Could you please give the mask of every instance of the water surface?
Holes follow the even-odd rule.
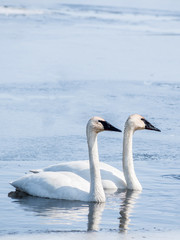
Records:
[[[0,27],[2,35],[0,42],[1,57],[0,102],[0,110],[1,114],[0,123],[0,171],[1,179],[0,200],[1,212],[0,237],[4,238],[29,236],[39,234],[48,238],[48,234],[66,237],[62,234],[76,232],[78,237],[87,232],[97,231],[96,238],[105,236],[101,234],[116,234],[126,233],[130,238],[140,233],[140,237],[144,234],[169,233],[178,231],[180,226],[179,193],[180,175],[179,158],[180,102],[179,59],[179,26],[180,10],[169,5],[167,0],[164,6],[160,0],[157,5],[145,5],[141,7],[137,0],[133,5],[113,2],[110,6],[106,1],[85,4],[80,1],[63,3],[52,1],[23,3],[19,0],[14,3],[7,1],[2,1],[0,8]],[[142,193],[127,191],[119,191],[115,193],[106,192],[107,200],[105,204],[97,204],[49,199],[44,199],[27,196],[18,199],[8,195],[13,189],[9,182],[21,177],[31,169],[41,168],[58,162],[88,159],[85,131],[86,123],[91,116],[98,115],[123,130],[125,120],[131,113],[138,113],[142,115],[154,125],[161,129],[161,133],[148,131],[140,131],[135,133],[133,147],[135,166],[138,177],[143,187]],[[100,160],[121,169],[122,149],[122,134],[104,132],[98,136]]]

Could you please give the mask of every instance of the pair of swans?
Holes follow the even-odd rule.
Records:
[[[38,170],[32,170],[33,173],[27,175],[11,183],[18,191],[22,191],[34,196],[59,199],[84,201],[91,202],[105,202],[105,196],[104,189],[115,188],[137,190],[141,191],[142,187],[136,176],[134,168],[132,150],[132,143],[133,133],[137,130],[145,129],[157,131],[161,131],[155,127],[139,114],[132,114],[126,121],[124,130],[123,149],[123,173],[117,169],[107,164],[99,162],[97,139],[97,133],[104,131],[113,131],[122,132],[110,124],[100,117],[94,117],[89,120],[87,124],[86,131],[89,155],[89,165],[87,161],[81,161],[58,164],[53,166],[50,166],[44,169]]]

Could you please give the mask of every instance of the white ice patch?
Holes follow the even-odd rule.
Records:
[[[44,14],[44,11],[43,10],[33,9],[20,8],[10,7],[4,6],[0,6],[0,15],[7,15],[5,16],[14,15],[40,15]]]

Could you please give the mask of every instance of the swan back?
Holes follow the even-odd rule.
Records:
[[[73,173],[69,172],[40,172],[42,173],[34,174],[29,174],[16,180],[16,181],[9,183],[17,189],[23,192],[25,192],[33,196],[48,198],[57,199],[74,200],[87,201],[89,200],[89,196],[88,191],[89,193],[90,186],[89,182],[77,175]]]

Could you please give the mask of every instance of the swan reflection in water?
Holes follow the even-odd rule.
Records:
[[[55,224],[67,226],[75,224],[72,230],[77,229],[77,231],[84,231],[84,223],[87,222],[87,228],[85,228],[85,231],[99,231],[99,225],[101,220],[101,216],[105,206],[105,203],[99,203],[75,201],[62,200],[56,199],[40,198],[31,196],[21,192],[15,191],[16,192],[11,192],[7,195],[16,201],[14,203],[18,204],[26,211],[30,212],[34,212],[37,217],[42,217],[46,220],[46,224]],[[64,228],[62,229],[58,229],[58,231],[62,231],[67,230]]]
[[[129,230],[129,225],[131,221],[131,214],[135,205],[137,199],[138,199],[141,192],[141,191],[126,190],[126,191],[121,193],[121,197],[122,201],[120,208],[120,215],[119,219],[120,219],[119,227],[119,231],[122,232],[127,232],[128,228]]]
[[[85,231],[99,231],[99,227],[101,220],[102,214],[106,205],[114,205],[113,206],[113,211],[119,211],[119,200],[117,201],[120,197],[121,202],[120,207],[119,228],[119,232],[127,232],[131,221],[131,214],[133,210],[135,204],[141,192],[130,190],[123,191],[114,193],[114,197],[112,196],[110,202],[107,197],[107,203],[91,203],[76,201],[59,200],[53,199],[49,199],[34,197],[27,195],[21,195],[17,197],[16,192],[9,193],[9,197],[15,199],[15,203],[19,204],[25,211],[29,211],[33,212],[38,216],[48,219],[48,224],[52,222],[58,224],[65,225],[69,225],[71,220],[72,226],[75,221],[81,229],[78,229],[78,231],[84,231],[82,226],[81,223],[87,221],[87,228]],[[109,222],[114,222],[115,219],[109,219],[108,223]],[[112,228],[111,224],[108,224],[108,228],[111,229]],[[115,199],[118,204],[112,204]],[[112,218],[111,214],[107,215]],[[62,231],[59,228],[58,231]],[[108,210],[108,206],[107,207],[107,212]]]

